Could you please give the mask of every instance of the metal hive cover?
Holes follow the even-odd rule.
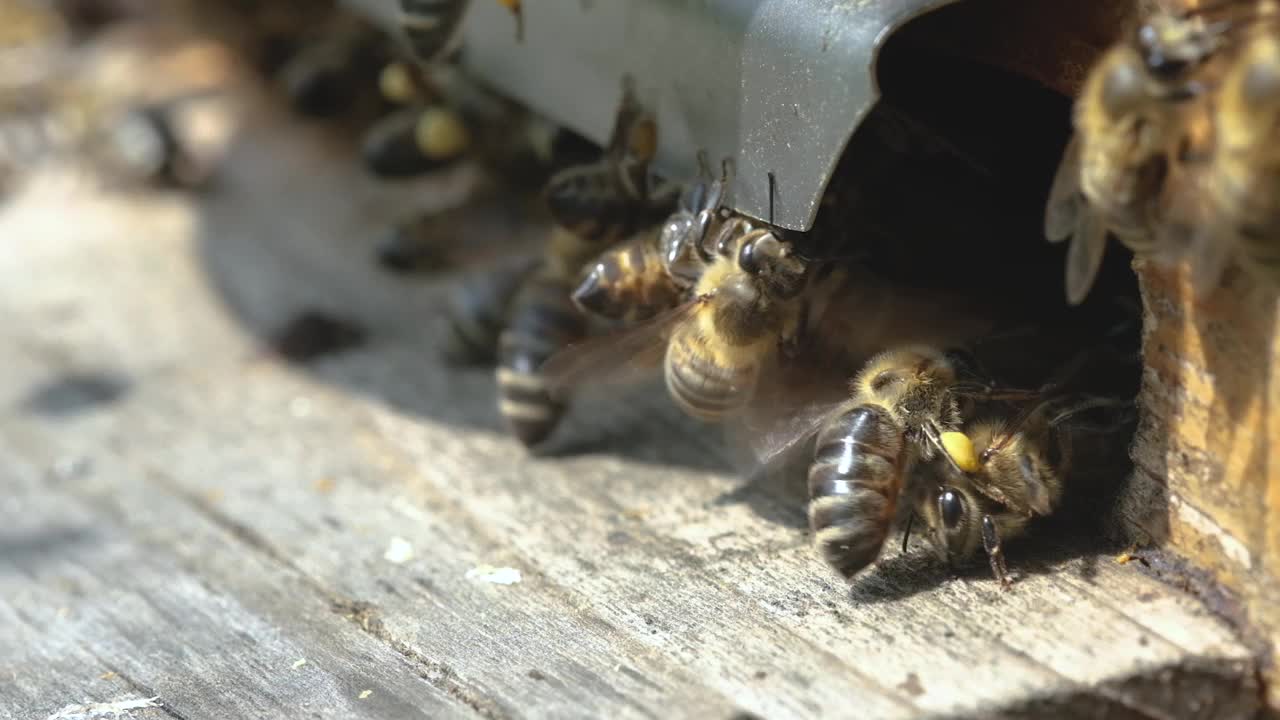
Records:
[[[812,225],[825,186],[850,136],[878,98],[874,66],[881,44],[892,31],[915,17],[956,0],[530,0],[523,3],[523,42],[516,42],[516,18],[496,0],[472,0],[462,27],[463,65],[500,91],[597,142],[606,141],[620,97],[624,73],[634,77],[641,100],[658,115],[660,141],[656,170],[675,179],[695,176],[697,151],[706,149],[713,161],[732,156],[737,170],[727,202],[738,211],[762,220],[769,217],[768,173],[777,179],[772,221],[786,228],[804,230]],[[388,22],[394,22],[398,0],[348,0]]]

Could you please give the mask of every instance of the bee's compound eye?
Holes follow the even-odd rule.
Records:
[[[950,489],[944,489],[938,498],[938,508],[944,526],[948,529],[954,529],[959,526],[963,518],[965,510],[964,499],[960,494]]]
[[[749,242],[745,242],[740,249],[737,262],[739,266],[744,272],[754,275],[759,273],[760,269],[760,258],[758,254],[757,247],[759,240]]]

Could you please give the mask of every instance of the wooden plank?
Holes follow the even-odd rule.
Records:
[[[158,697],[163,707],[150,713],[175,717],[285,717],[306,710],[312,717],[472,717],[476,712],[442,683],[424,680],[428,670],[356,628],[298,576],[244,552],[235,537],[182,505],[179,499],[144,492],[142,484],[123,482],[101,464],[86,472],[90,483],[77,498],[51,489],[44,468],[16,467],[5,461],[5,486],[12,518],[0,536],[5,551],[0,571],[4,615],[12,620],[0,651],[12,679],[0,693],[0,713],[8,717],[47,717],[67,704]],[[199,576],[186,570],[199,557]],[[40,457],[38,450],[27,454],[19,464]]]
[[[1140,401],[1146,412],[1132,451],[1136,466],[1135,479],[1120,512],[1134,541],[1165,543],[1210,571],[1239,598],[1238,618],[1257,628],[1248,632],[1256,644],[1274,650],[1280,637],[1280,521],[1280,415],[1280,386],[1275,373],[1280,364],[1280,306],[1274,291],[1259,284],[1240,267],[1230,267],[1221,286],[1205,296],[1196,296],[1186,266],[1168,268],[1137,260],[1146,310],[1144,349],[1146,368]],[[1269,704],[1280,709],[1280,673],[1269,671]]]
[[[408,699],[410,687],[447,710],[464,705],[488,717],[633,717],[750,712],[769,717],[1043,716],[1055,712],[1167,717],[1245,717],[1257,706],[1253,658],[1227,627],[1192,599],[1084,547],[1045,541],[1011,557],[1021,582],[1004,594],[981,571],[952,579],[919,549],[889,556],[849,591],[827,574],[810,549],[795,483],[744,485],[731,474],[717,434],[680,418],[655,391],[584,397],[560,432],[561,457],[531,457],[498,430],[488,374],[452,371],[437,364],[441,280],[409,285],[380,278],[366,261],[384,211],[368,182],[351,181],[351,156],[328,152],[315,136],[268,114],[250,118],[217,192],[198,206],[174,197],[117,197],[78,201],[76,226],[49,220],[66,199],[33,190],[0,216],[0,236],[13,251],[0,256],[0,397],[5,487],[14,482],[34,525],[63,505],[82,523],[104,524],[118,541],[65,563],[95,589],[95,613],[116,622],[79,624],[53,637],[106,655],[184,717],[281,716],[305,694],[269,672],[300,658],[349,673],[324,681],[318,704],[359,717],[381,717],[348,693],[385,667],[425,668],[427,682],[384,693]],[[371,331],[367,346],[299,368],[262,359],[255,348],[291,315],[310,306],[345,315]],[[127,389],[110,397],[80,391],[76,411],[50,414],[28,399],[65,385],[69,373],[123,377]],[[191,637],[203,658],[148,651],[178,619],[200,607],[206,615]],[[39,491],[45,468],[83,457],[93,468]],[[483,564],[520,570],[521,582],[500,586],[467,574]],[[63,674],[24,690],[33,698],[80,687]],[[16,592],[43,592],[49,578],[32,570],[10,580]],[[263,659],[236,630],[275,638]],[[414,550],[402,564],[385,558],[396,538]],[[166,680],[185,661],[194,675]]]

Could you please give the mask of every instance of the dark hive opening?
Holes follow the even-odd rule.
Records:
[[[1071,392],[1104,393],[1124,398],[1136,397],[1140,378],[1141,305],[1130,252],[1110,241],[1103,268],[1087,300],[1079,307],[1068,307],[1064,287],[1066,244],[1048,244],[1043,229],[1045,203],[1071,129],[1071,93],[1095,51],[1110,40],[1090,30],[1106,19],[1075,6],[1086,19],[1055,24],[1060,11],[1041,1],[975,0],[956,4],[917,19],[890,36],[880,54],[876,73],[883,97],[851,139],[834,176],[811,239],[840,249],[832,254],[862,253],[874,272],[902,286],[951,290],[994,309],[999,334],[1014,329],[1024,332],[983,345],[985,370],[1008,382],[1036,386],[1078,353],[1097,355],[1076,380]],[[1104,442],[1086,451],[1095,462],[1107,451],[1107,467],[1081,470],[1095,487],[1068,494],[1068,500],[1083,498],[1096,509],[1109,505],[1127,471],[1127,447],[1135,415],[1131,411],[1081,416],[1081,421],[1098,426],[1125,425],[1122,442]],[[1104,512],[1060,513],[1091,522],[1103,518]]]

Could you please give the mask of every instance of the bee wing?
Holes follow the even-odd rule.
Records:
[[[748,434],[747,443],[751,448],[756,462],[763,467],[769,465],[815,434],[838,410],[848,403],[847,398],[841,400],[817,403],[792,408],[788,411],[779,410],[771,412],[767,418],[762,414],[755,414],[745,419],[739,431]]]
[[[563,398],[571,388],[589,381],[612,383],[629,381],[658,367],[665,353],[667,339],[673,329],[682,323],[693,319],[693,314],[706,298],[695,298],[683,304],[621,331],[595,337],[572,345],[556,353],[542,365],[540,372],[547,381],[550,394],[556,398]]]
[[[1189,259],[1192,270],[1192,282],[1199,292],[1209,291],[1216,286],[1235,246],[1234,238],[1231,234],[1231,224],[1213,213],[1210,199],[1214,196],[1202,175],[1184,178],[1168,191],[1164,208],[1165,221],[1160,228],[1160,262],[1172,265],[1182,258]]]
[[[1107,228],[1101,217],[1087,208],[1080,213],[1078,226],[1071,240],[1068,251],[1066,265],[1066,288],[1068,303],[1072,305],[1078,305],[1083,302],[1094,282],[1103,258],[1107,241]]]
[[[1053,180],[1046,205],[1044,227],[1045,236],[1050,242],[1057,243],[1072,235],[1076,230],[1080,213],[1088,210],[1083,207],[1085,201],[1080,190],[1080,144],[1077,136],[1073,136],[1066,148]]]

